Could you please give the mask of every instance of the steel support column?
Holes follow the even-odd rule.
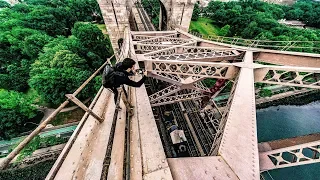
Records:
[[[241,68],[238,79],[232,103],[229,112],[221,143],[219,149],[219,153],[233,170],[237,176],[241,179],[259,179],[259,163],[256,121],[255,93],[254,88],[254,73],[252,68]],[[253,54],[251,51],[247,51],[244,58],[244,64],[251,64],[253,61]]]

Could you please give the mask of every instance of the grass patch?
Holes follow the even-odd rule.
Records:
[[[55,126],[66,124],[74,122],[80,121],[83,116],[85,112],[80,108],[78,108],[72,111],[64,112],[58,114],[54,119],[51,124]]]
[[[104,35],[107,35],[108,33],[106,29],[106,25],[104,24],[96,24],[97,27],[101,30]]]
[[[201,17],[203,18],[198,18],[198,20],[196,21],[191,21],[189,29],[190,31],[195,30],[199,32],[200,34],[205,35],[214,35],[219,36],[220,32],[220,28],[212,23],[214,23],[214,21],[213,20],[206,18]]]

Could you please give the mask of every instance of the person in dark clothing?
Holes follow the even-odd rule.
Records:
[[[142,79],[137,82],[130,80],[129,77],[130,76],[134,75],[134,67],[136,63],[135,61],[129,58],[125,58],[122,62],[117,63],[114,68],[114,69],[117,73],[115,75],[115,83],[113,87],[111,89],[114,94],[114,99],[116,104],[116,102],[119,94],[117,88],[124,84],[133,87],[139,87],[145,82],[146,78],[146,72],[144,72]],[[128,96],[127,93],[124,88],[123,86],[122,89],[127,99]]]

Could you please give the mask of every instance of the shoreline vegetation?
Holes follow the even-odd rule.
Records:
[[[261,104],[257,104],[256,107],[257,111],[259,109],[264,109],[272,106],[287,105],[297,105],[299,106],[308,104],[312,102],[319,101],[320,99],[320,90],[316,90],[318,91],[313,91],[298,95],[295,95],[287,97],[269,102],[266,102]]]

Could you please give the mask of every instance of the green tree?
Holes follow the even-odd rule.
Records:
[[[29,75],[31,63],[30,60],[23,59],[19,62],[10,64],[7,68],[7,74],[2,74],[5,79],[4,84],[0,86],[2,88],[4,88],[8,90],[13,90],[21,92],[25,92],[27,91],[29,87],[27,82],[29,78]]]
[[[70,31],[73,23],[71,22],[73,19],[69,11],[68,11],[64,8],[57,8],[43,7],[39,6],[35,8],[34,8],[32,12],[28,13],[24,19],[24,26],[30,28],[43,31],[47,33],[47,34],[51,36],[64,35],[66,36],[70,34]]]
[[[100,10],[100,8],[97,1],[95,0],[79,0],[75,1],[69,1],[68,5],[70,8],[70,12],[76,17],[76,21],[84,21],[88,22],[93,21],[100,22],[98,21],[102,20],[102,16]]]
[[[30,73],[31,77],[29,81],[30,86],[35,89],[46,101],[51,103],[57,105],[65,100],[65,94],[71,93],[77,89],[91,74],[90,69],[86,63],[86,60],[80,57],[72,52],[68,50],[64,50],[63,47],[59,46],[52,49],[46,49],[44,53],[40,57],[33,65]],[[81,98],[86,98],[92,94],[94,89],[92,85],[88,85],[82,92],[78,97]]]
[[[193,12],[191,20],[196,21],[197,21],[200,15],[201,11],[198,3],[197,2],[194,6]]]
[[[303,13],[304,13],[301,9],[297,8],[298,9],[293,9],[288,11],[286,14],[286,18],[292,20],[298,20],[303,17]]]
[[[23,48],[23,53],[27,55],[31,58],[33,59],[37,58],[39,53],[43,51],[42,50],[45,44],[46,44],[52,40],[52,37],[49,36],[45,34],[37,33],[38,34],[34,34],[25,38]]]
[[[0,8],[10,8],[11,7],[10,4],[5,1],[1,0],[0,1]]]
[[[227,36],[229,34],[230,26],[231,25],[227,25],[223,26],[220,30],[219,35],[222,36]]]
[[[272,95],[272,91],[268,89],[262,89],[259,91],[259,95],[262,97],[271,97]]]
[[[2,71],[0,71],[0,88],[4,88],[9,90],[13,90],[21,92],[25,92],[28,88],[27,79],[28,81],[29,75],[30,67],[36,57],[38,52],[40,52],[43,46],[46,42],[34,40],[32,44],[32,38],[39,36],[46,36],[35,30],[27,28],[15,27],[11,31],[7,31],[0,35],[0,40],[1,44],[0,49],[0,60]]]
[[[11,9],[13,12],[17,13],[21,13],[26,14],[30,12],[31,12],[34,7],[35,6],[28,5],[24,3],[17,3],[19,4],[15,4]],[[17,18],[16,16],[15,18]]]
[[[241,36],[244,38],[252,39],[263,31],[262,29],[258,27],[258,23],[254,21],[253,21],[241,32]]]
[[[111,55],[111,47],[109,39],[108,39],[104,36],[99,28],[93,24],[89,23],[84,23],[76,22],[72,31],[72,35],[74,35],[81,43],[86,50],[87,52],[86,56],[87,56],[89,61],[88,62],[89,66],[93,68],[98,68],[105,60],[105,59]]]
[[[16,136],[21,133],[25,131],[26,129],[24,126],[25,123],[29,121],[36,116],[36,109],[32,104],[33,99],[29,99],[25,97],[21,94],[13,91],[9,91],[1,89],[0,92],[0,138],[5,139],[9,139]]]

